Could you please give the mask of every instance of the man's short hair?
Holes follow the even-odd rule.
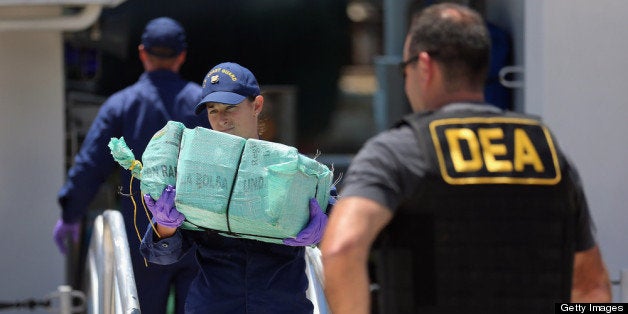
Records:
[[[409,33],[410,38],[409,53],[413,55],[423,51],[427,52],[431,57],[442,64],[446,81],[451,87],[463,83],[468,84],[469,87],[480,88],[484,86],[488,71],[490,58],[490,37],[485,23],[481,16],[474,10],[466,6],[450,3],[441,3],[426,8],[413,16],[412,22]]]

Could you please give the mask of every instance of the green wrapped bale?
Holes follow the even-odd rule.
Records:
[[[186,129],[183,133],[178,164],[178,175],[176,184],[177,192],[175,200],[176,207],[187,218],[182,227],[189,229],[196,229],[196,226],[223,231],[228,230],[226,212],[229,205],[229,201],[242,151],[246,142],[244,138],[200,127],[193,129]]]
[[[296,148],[277,143],[240,137],[199,127],[188,129],[179,122],[169,121],[164,128],[156,133],[148,144],[142,157],[143,166],[140,175],[142,193],[150,195],[157,200],[167,185],[175,185],[177,190],[175,201],[176,207],[187,218],[181,227],[193,230],[213,229],[228,236],[237,236],[275,243],[282,243],[282,239],[296,236],[309,221],[309,199],[315,197],[323,209],[328,202],[333,173],[324,165],[297,152]],[[122,139],[109,144],[113,153],[124,167],[132,156]]]
[[[231,231],[246,237],[250,235],[264,235],[268,242],[280,242],[284,238],[295,237],[309,221],[309,199],[315,197],[322,204],[327,204],[332,177],[331,171],[326,167],[315,161],[299,154],[296,148],[277,143],[253,139],[249,139],[246,143],[242,156],[228,214]],[[319,184],[324,193],[316,193]]]
[[[183,131],[185,128],[184,124],[174,121],[168,121],[164,127],[153,135],[146,148],[142,156],[142,169],[140,173],[141,182],[140,189],[143,194],[150,194],[153,199],[157,200],[161,195],[164,188],[168,185],[175,185],[177,176],[177,168],[180,145]]]

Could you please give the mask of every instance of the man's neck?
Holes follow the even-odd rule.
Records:
[[[485,101],[483,92],[463,91],[458,91],[458,92],[440,95],[429,104],[429,109],[434,110],[442,107],[450,103],[461,102],[471,102],[480,103]]]

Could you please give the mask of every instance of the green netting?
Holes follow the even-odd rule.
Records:
[[[142,165],[140,190],[144,194],[150,194],[153,199],[159,199],[163,190],[167,185],[171,185],[175,186],[176,180],[178,157],[182,134],[185,127],[181,122],[169,121],[162,129],[155,133],[149,142],[142,156]]]
[[[132,172],[132,176],[139,179],[140,177],[141,166],[136,159],[132,151],[127,145],[123,137],[119,138],[111,138],[108,146],[115,161],[119,163],[124,169],[128,169]]]
[[[142,157],[141,190],[157,200],[166,185],[175,185],[177,190],[175,201],[178,210],[187,217],[182,227],[188,229],[206,228],[225,232],[225,235],[238,236],[276,243],[282,243],[281,239],[296,236],[309,221],[309,199],[315,197],[324,209],[328,202],[333,173],[324,165],[297,152],[296,148],[272,142],[243,138],[203,128],[187,129],[180,123],[171,121],[152,137]],[[126,152],[124,163],[130,158]]]

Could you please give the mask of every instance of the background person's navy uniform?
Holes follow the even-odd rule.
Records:
[[[124,193],[128,193],[131,172],[120,167],[111,156],[108,144],[111,138],[123,137],[137,159],[140,159],[150,138],[170,120],[182,122],[189,128],[200,126],[210,128],[208,121],[194,114],[194,108],[200,97],[201,90],[199,85],[182,79],[178,74],[170,70],[162,69],[144,72],[136,83],[112,95],[101,107],[75,159],[75,163],[69,171],[67,181],[58,194],[64,223],[75,223],[80,221],[85,214],[86,209],[101,185],[116,169],[120,172],[120,183]],[[184,302],[189,284],[197,272],[198,267],[192,257],[183,260],[179,263],[166,266],[154,265],[145,266],[145,262],[139,251],[140,242],[134,224],[134,207],[130,197],[121,197],[120,209],[123,214],[140,305],[143,313],[165,313],[171,286],[175,285],[177,313],[183,313]],[[149,223],[141,204],[139,181],[134,179],[132,190],[138,205],[137,224],[141,230]],[[183,29],[176,25],[175,34],[180,37]],[[177,22],[165,20],[168,27]],[[153,35],[165,31],[161,26]]]
[[[452,121],[455,128],[473,130],[473,123],[482,123],[481,128],[505,130],[502,138],[494,137],[491,144],[503,143],[506,150],[498,154],[504,160],[513,159],[514,139],[509,129],[528,127],[523,125],[500,123],[490,119],[509,117],[516,121],[537,121],[522,115],[507,114],[488,104],[455,103],[447,105],[435,112],[417,113],[407,116],[406,122],[369,140],[352,162],[344,182],[343,197],[360,196],[375,200],[395,210],[395,216],[374,245],[373,258],[373,276],[380,287],[375,302],[384,313],[490,313],[508,308],[510,313],[552,313],[554,302],[569,302],[571,282],[573,252],[586,250],[594,246],[588,207],[576,171],[554,145],[554,157],[546,146],[548,139],[535,137],[534,132],[541,129],[524,131],[534,147],[544,167],[543,172],[532,170],[533,161],[528,160],[527,168],[518,170],[535,172],[521,175],[514,170],[491,177],[481,171],[469,171],[457,177],[449,162],[440,163],[439,158],[446,159],[453,147],[445,147],[447,139],[437,139],[439,133],[435,127],[442,121]],[[473,153],[466,146],[471,140],[466,136],[460,147],[464,161],[471,161]],[[473,117],[472,124],[459,119]],[[550,171],[554,166],[560,169],[557,174]],[[482,185],[474,181],[486,180]],[[442,151],[436,149],[435,140]]]

